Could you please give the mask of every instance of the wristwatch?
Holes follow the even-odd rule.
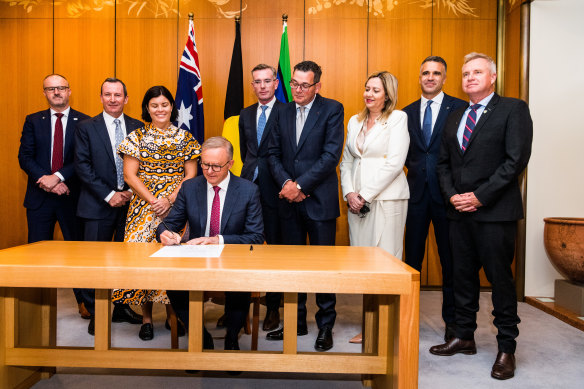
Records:
[[[296,186],[298,190],[302,190],[301,186],[297,183],[296,182]]]

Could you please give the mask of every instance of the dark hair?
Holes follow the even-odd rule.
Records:
[[[269,69],[272,71],[274,80],[276,77],[277,79],[277,72],[275,68],[269,65],[265,64],[259,64],[253,68],[251,72],[253,78],[253,73],[256,71],[262,70]]]
[[[304,61],[299,63],[294,66],[294,71],[298,70],[303,72],[307,72],[311,71],[315,74],[314,75],[313,83],[318,83],[320,80],[322,73],[321,67],[316,63],[312,61]]]
[[[151,116],[148,111],[148,106],[151,99],[158,97],[162,95],[168,99],[172,106],[172,110],[171,114],[170,121],[173,122],[177,119],[178,115],[178,111],[175,105],[174,99],[170,92],[166,87],[162,86],[153,86],[147,90],[144,96],[142,103],[142,119],[147,122],[152,122]]]
[[[426,58],[425,58],[421,64],[421,67],[424,63],[429,62],[436,62],[440,63],[444,66],[445,70],[446,73],[447,69],[447,65],[446,62],[442,57],[438,56],[430,56]]]
[[[125,83],[121,80],[114,77],[109,77],[104,80],[101,86],[100,93],[101,94],[103,94],[103,85],[106,83],[121,83],[123,87],[124,96],[127,96],[127,89]]]

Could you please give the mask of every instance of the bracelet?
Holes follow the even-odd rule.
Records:
[[[166,197],[166,198],[169,203],[171,209],[173,206],[173,204],[169,198],[170,197]]]

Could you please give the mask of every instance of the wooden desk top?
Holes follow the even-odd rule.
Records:
[[[380,248],[339,246],[296,246],[254,245],[252,252],[249,245],[226,245],[220,258],[149,258],[161,245],[156,243],[80,242],[46,241],[0,250],[0,287],[54,287],[65,288],[78,287],[103,289],[124,288],[192,290],[217,291],[252,291],[312,292],[381,294],[398,294],[409,293],[412,281],[420,281],[419,273]]]

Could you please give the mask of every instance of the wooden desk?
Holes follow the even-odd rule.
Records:
[[[249,245],[226,245],[220,258],[148,258],[161,247],[157,244],[47,241],[6,249],[0,252],[0,388],[26,387],[52,372],[45,367],[76,367],[178,369],[308,372],[362,374],[364,385],[380,388],[416,389],[418,374],[419,308],[419,273],[379,248],[336,246],[280,246],[254,245],[252,252]],[[284,337],[283,352],[250,351],[202,351],[203,291],[265,291],[284,292]],[[190,290],[190,318],[188,350],[144,350],[112,348],[110,338],[110,289],[119,288]],[[364,294],[364,341],[362,354],[323,352],[298,352],[296,346],[297,292]],[[95,348],[56,347],[56,288],[75,288],[96,288]],[[32,290],[19,288],[49,288]]]

